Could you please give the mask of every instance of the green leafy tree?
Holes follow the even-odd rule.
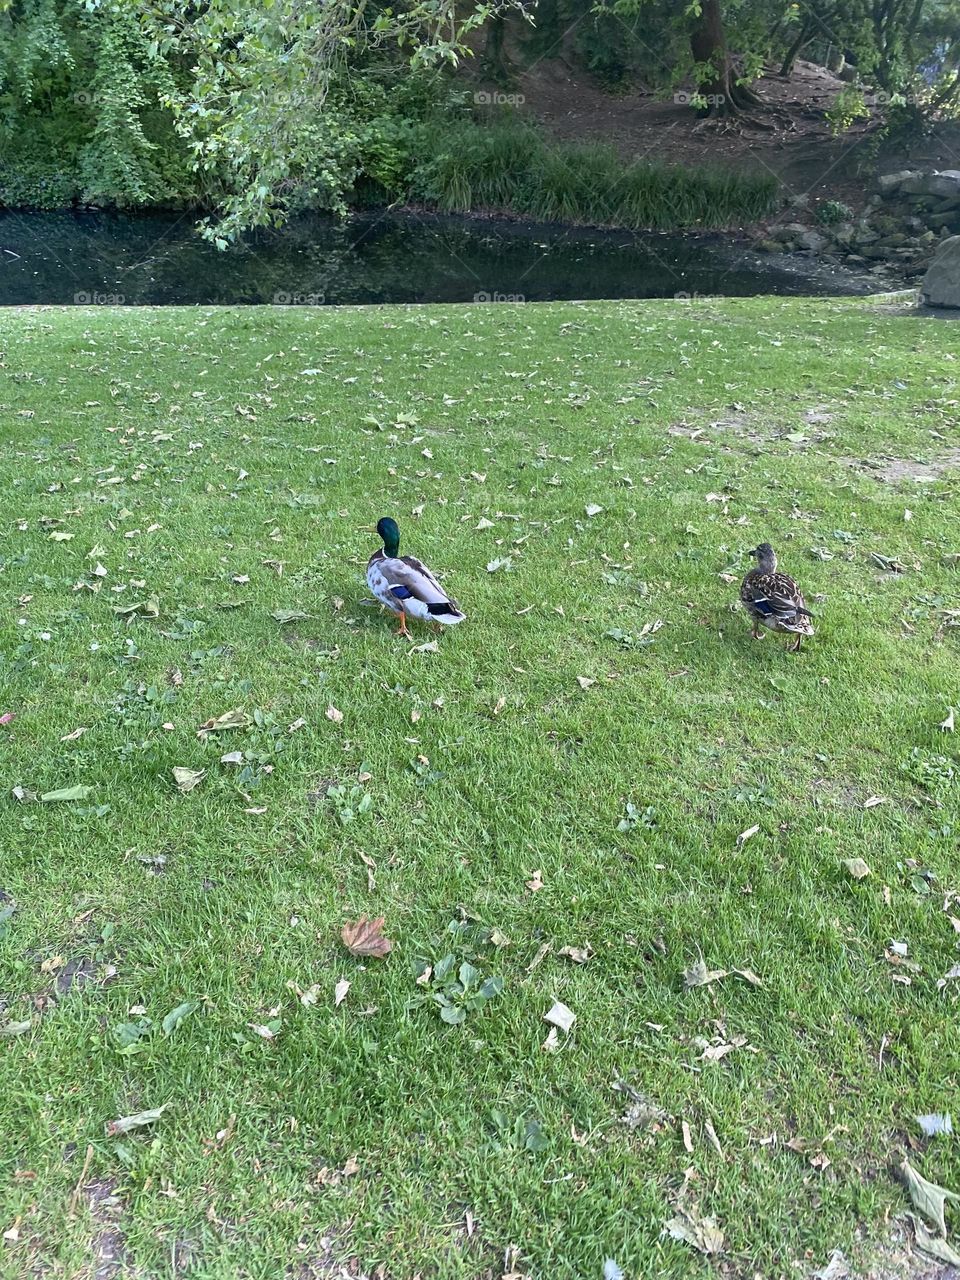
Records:
[[[478,3],[468,9],[452,0],[413,0],[394,8],[374,6],[363,0],[274,0],[269,4],[252,4],[245,0],[212,0],[194,8],[168,0],[124,0],[137,6],[152,47],[166,58],[191,68],[189,83],[172,88],[163,96],[199,172],[219,175],[224,187],[217,215],[204,229],[221,247],[246,228],[278,223],[301,204],[344,211],[348,195],[363,170],[364,149],[369,140],[369,118],[359,106],[351,84],[368,77],[375,80],[388,53],[413,74],[457,64],[466,51],[465,38],[498,12],[498,3]]]

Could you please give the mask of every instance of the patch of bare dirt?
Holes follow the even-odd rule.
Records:
[[[122,1201],[116,1193],[117,1183],[110,1179],[100,1179],[85,1184],[82,1189],[90,1213],[91,1231],[89,1250],[89,1267],[84,1276],[84,1280],[111,1280],[130,1273],[125,1270],[125,1243],[123,1234],[119,1226],[119,1220],[123,1207]]]
[[[735,125],[699,121],[690,106],[664,98],[641,84],[613,94],[560,57],[542,60],[524,70],[521,55],[514,55],[515,78],[508,90],[522,97],[518,112],[564,141],[594,141],[613,145],[627,161],[653,160],[693,166],[767,170],[775,174],[788,194],[843,200],[858,210],[871,189],[864,176],[898,169],[956,167],[960,149],[960,125],[946,124],[908,146],[884,144],[879,136],[883,116],[877,114],[835,137],[825,115],[846,83],[824,67],[799,59],[789,80],[770,70],[753,87],[770,110],[757,112],[754,121]],[[475,82],[496,90],[486,80]]]
[[[952,472],[960,470],[960,450],[950,450],[940,455],[935,460],[924,462],[913,459],[884,458],[876,461],[861,459],[845,459],[848,465],[885,483],[896,484],[906,481],[918,483],[929,483],[943,478]]]

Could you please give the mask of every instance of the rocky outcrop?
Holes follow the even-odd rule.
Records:
[[[928,306],[960,309],[960,235],[955,235],[941,242],[921,284],[921,301]]]
[[[795,222],[768,227],[755,247],[765,252],[812,251],[821,255],[841,257],[852,263],[869,264],[869,269],[880,273],[889,267],[908,277],[919,277],[930,267],[937,246],[960,234],[960,169],[937,171],[904,170],[879,176],[876,187],[859,216],[832,222],[823,220],[824,206],[820,206],[818,226],[814,227]],[[795,218],[798,210],[808,213],[808,203],[801,204],[795,198],[789,202]]]

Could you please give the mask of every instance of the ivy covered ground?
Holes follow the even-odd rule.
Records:
[[[375,309],[12,310],[0,316],[0,1224],[2,1276],[326,1278],[600,1280],[602,1276],[810,1276],[838,1250],[864,1271],[876,1247],[913,1236],[900,1162],[947,1188],[960,1188],[956,1139],[924,1136],[916,1116],[949,1111],[957,1091],[958,743],[960,711],[960,420],[956,325],[911,314],[903,302],[752,300]],[[405,642],[364,598],[372,524],[388,513],[467,610],[465,625]],[[748,549],[767,538],[802,585],[819,631],[799,656],[754,640],[735,600]],[[363,916],[384,918],[385,955],[351,955],[340,932]]]

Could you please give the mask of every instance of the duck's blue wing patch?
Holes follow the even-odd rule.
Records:
[[[389,588],[390,593],[398,599],[408,599],[412,597],[414,593],[409,587],[403,584],[397,584]]]

